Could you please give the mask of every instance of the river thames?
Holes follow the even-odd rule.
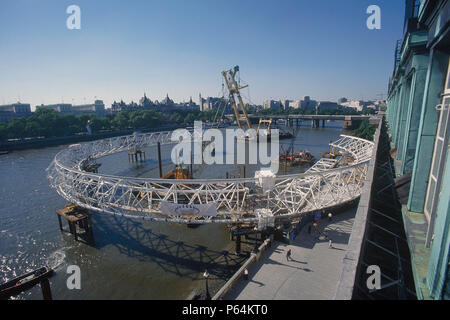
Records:
[[[57,266],[55,274],[50,279],[53,299],[184,299],[196,288],[204,288],[203,272],[208,269],[213,290],[224,283],[246,258],[235,256],[226,226],[218,224],[204,225],[191,230],[184,225],[140,221],[98,213],[93,214],[95,245],[91,246],[74,240],[71,234],[60,232],[55,210],[63,208],[66,203],[49,185],[45,170],[58,152],[67,146],[20,151],[0,156],[0,283],[46,264]],[[321,152],[328,152],[328,141],[337,139],[342,132],[342,121],[328,123],[326,128],[313,129],[307,126],[298,127],[294,139],[279,141],[285,150],[292,144],[296,152],[307,148],[318,160]],[[114,154],[98,160],[102,165],[98,173],[142,177],[158,177],[158,163],[155,149],[145,149],[147,161],[138,165],[129,162],[127,153]],[[227,171],[231,177],[242,174],[238,165],[194,166],[194,178],[225,178]],[[69,275],[66,271],[69,265],[79,265],[81,272],[81,290],[69,290],[65,284]],[[162,146],[163,168],[164,173],[175,168],[170,159],[171,145]],[[40,287],[35,288],[17,297],[17,299],[41,299]],[[308,167],[288,167],[287,173],[301,173]],[[247,170],[247,177],[252,176],[254,170]],[[283,174],[284,170],[281,166],[278,174]]]

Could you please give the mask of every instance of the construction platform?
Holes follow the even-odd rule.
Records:
[[[92,220],[91,215],[88,210],[71,204],[67,204],[63,209],[56,210],[57,215],[60,228],[61,231],[64,231],[61,218],[65,218],[68,223],[69,227],[69,232],[74,235],[75,240],[78,241],[79,233],[77,229],[83,229],[84,233],[87,237],[86,241],[94,243],[93,228]]]

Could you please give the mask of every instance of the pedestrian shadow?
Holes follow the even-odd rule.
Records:
[[[291,258],[290,261],[297,263],[303,264],[307,264],[309,263],[297,260]]]
[[[258,281],[252,280],[251,279],[248,281],[256,284],[260,287],[264,287],[266,285],[263,283]]]
[[[302,270],[308,272],[314,272],[311,269],[307,268],[298,267],[283,263],[273,260],[269,258],[265,262],[265,264],[270,264],[284,266],[295,269],[300,270]]]

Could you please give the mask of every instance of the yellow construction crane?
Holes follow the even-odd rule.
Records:
[[[235,66],[233,69],[222,71],[222,74],[225,80],[227,86],[234,111],[237,123],[240,129],[246,129],[245,127],[246,125],[248,129],[252,128],[250,122],[247,116],[247,113],[239,90],[248,87],[248,85],[241,86],[237,83],[235,78],[236,74],[239,70],[239,66]],[[238,105],[236,101],[235,95],[237,97],[240,107],[242,111],[242,115],[239,111]]]

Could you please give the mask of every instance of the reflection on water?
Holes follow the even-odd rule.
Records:
[[[243,259],[231,253],[232,244],[224,225],[205,225],[195,229],[189,229],[184,225],[145,222],[96,213],[93,218],[95,245],[91,246],[74,241],[70,234],[60,232],[55,210],[64,206],[66,202],[49,186],[45,171],[57,152],[67,146],[14,152],[0,157],[0,283],[43,265],[48,264],[57,268],[54,276],[50,280],[54,299],[183,299],[203,281],[202,274],[206,268],[213,279],[224,282],[236,269]],[[143,163],[129,163],[126,153],[115,154],[98,160],[101,164],[100,173],[141,177],[157,177],[159,173],[155,148],[146,150],[147,160]],[[341,131],[341,122],[334,122],[336,128],[314,129],[303,127],[297,131],[295,139],[279,141],[286,148],[293,143],[295,150],[308,149],[316,158],[320,158],[320,152],[328,151],[328,141],[337,139]],[[227,174],[238,177],[243,173],[241,167],[230,165],[194,166],[194,178],[224,178]],[[82,290],[68,290],[66,286],[66,267],[73,264],[80,266]],[[174,167],[170,159],[171,146],[162,146],[163,168],[165,174]],[[42,299],[38,286],[18,297],[22,299]],[[260,167],[254,165],[246,167],[248,178]],[[302,172],[305,168],[293,167],[287,169],[287,173]]]

